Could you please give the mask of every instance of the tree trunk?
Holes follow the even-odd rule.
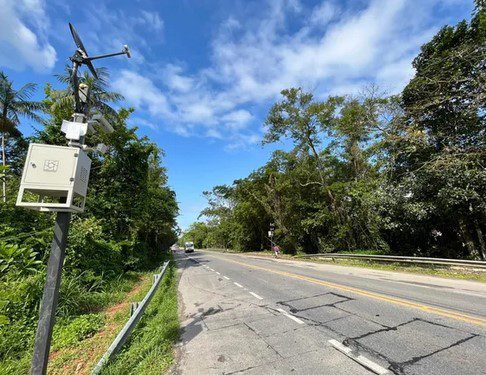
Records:
[[[486,260],[486,246],[483,234],[481,228],[477,225],[479,224],[475,223],[475,227],[479,242],[480,246],[480,249],[479,254],[481,258],[482,261]]]
[[[478,256],[479,258],[479,253],[475,247],[474,241],[470,233],[466,223],[464,219],[460,217],[459,221],[459,225],[461,234],[467,248],[470,256],[477,259]]]
[[[6,200],[6,161],[5,142],[5,132],[3,132],[1,137],[2,153],[2,163],[3,167],[2,182],[2,199],[5,204]]]

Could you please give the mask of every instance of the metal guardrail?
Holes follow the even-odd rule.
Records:
[[[98,375],[105,364],[120,350],[130,334],[133,330],[141,318],[143,313],[154,295],[168,267],[169,261],[166,261],[161,268],[160,274],[154,274],[154,282],[150,290],[144,298],[138,305],[134,311],[131,311],[131,317],[117,336],[113,342],[97,364],[92,371],[90,375]]]
[[[301,255],[302,258],[319,258],[342,259],[354,259],[383,262],[400,263],[419,264],[428,265],[449,266],[449,267],[453,266],[476,269],[486,269],[486,261],[461,260],[455,259],[438,258],[418,257],[397,256],[379,255],[350,254],[332,253],[321,253],[319,254],[313,254]]]

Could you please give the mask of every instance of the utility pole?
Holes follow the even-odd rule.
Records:
[[[61,280],[62,269],[64,260],[70,221],[71,217],[71,212],[58,212],[57,214],[53,240],[47,268],[47,276],[43,294],[36,335],[31,370],[31,374],[46,374],[47,367],[53,328],[58,299]]]
[[[84,144],[86,135],[90,132],[96,132],[95,127],[111,133],[114,128],[99,114],[90,116],[90,91],[88,85],[79,82],[77,71],[84,63],[96,79],[98,76],[91,60],[120,55],[131,56],[127,45],[123,46],[122,52],[92,57],[89,57],[83,44],[73,25],[69,24],[72,36],[77,47],[76,51],[70,58],[72,63],[71,80],[75,101],[74,113],[71,121],[63,120],[61,129],[68,140],[68,147],[30,143],[16,205],[40,211],[57,212],[53,239],[47,267],[47,275],[40,309],[30,373],[32,375],[42,375],[46,374],[58,300],[70,222],[72,213],[84,211],[91,161],[86,151],[106,152],[107,147],[101,143],[95,148],[89,148]],[[36,195],[38,201],[25,200],[24,192]]]

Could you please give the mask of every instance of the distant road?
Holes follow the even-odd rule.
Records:
[[[219,253],[197,251],[192,254],[177,253],[176,257],[181,273],[179,288],[183,310],[183,331],[178,363],[173,372],[187,374],[413,374],[483,374],[486,366],[486,284],[475,282],[360,268]]]

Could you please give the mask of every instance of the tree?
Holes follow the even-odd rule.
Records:
[[[25,117],[40,122],[42,121],[41,117],[36,113],[44,108],[43,104],[39,102],[29,100],[35,92],[36,86],[34,83],[28,83],[17,90],[13,87],[13,84],[3,72],[0,72],[0,126],[2,154],[2,170],[0,171],[2,176],[2,196],[3,202],[6,202],[7,195],[6,190],[7,171],[8,167],[6,148],[6,144],[8,136],[15,137],[19,137],[20,133],[17,127],[20,122],[20,117]]]
[[[402,99],[404,114],[402,123],[406,142],[410,147],[399,155],[397,159],[401,177],[396,183],[406,187],[413,197],[412,202],[421,209],[416,212],[421,244],[430,249],[436,248],[450,256],[469,257],[486,259],[486,247],[484,234],[486,230],[486,191],[484,166],[486,162],[486,93],[485,89],[486,75],[486,66],[484,57],[486,53],[486,10],[484,1],[478,1],[471,22],[463,21],[454,27],[448,26],[442,28],[432,40],[424,45],[413,64],[417,74],[404,89]]]
[[[310,153],[317,163],[319,167],[318,171],[322,182],[324,183],[325,179],[320,153],[318,149],[322,142],[322,135],[331,129],[333,123],[335,110],[344,101],[344,97],[331,97],[325,102],[314,101],[312,93],[306,93],[300,88],[290,88],[282,91],[283,100],[273,105],[265,122],[265,124],[268,128],[263,140],[263,144],[273,143],[279,140],[283,137],[288,137],[293,140],[295,149],[299,152]]]
[[[475,13],[470,23],[464,20],[455,26],[445,26],[435,35],[431,41],[422,46],[420,53],[412,63],[417,73],[403,91],[403,104],[410,122],[426,132],[429,142],[435,148],[430,151],[463,152],[486,147],[486,92],[485,88],[486,76],[486,64],[484,56],[486,55],[486,7],[483,1],[477,1]]]
[[[486,1],[477,0],[471,22],[463,21],[456,26],[446,26],[429,42],[424,45],[413,63],[416,73],[401,94],[390,97],[380,94],[375,87],[369,87],[359,96],[331,96],[321,101],[299,87],[282,90],[282,98],[272,106],[265,122],[266,128],[263,144],[273,143],[285,138],[293,143],[289,149],[275,151],[269,161],[245,178],[235,181],[229,186],[217,187],[208,195],[208,207],[202,213],[208,217],[206,241],[226,244],[237,250],[250,250],[267,245],[266,231],[270,222],[276,223],[275,238],[287,253],[367,250],[397,254],[480,259],[486,259],[486,89]]]
[[[86,84],[89,88],[90,97],[89,106],[90,110],[100,112],[106,116],[116,116],[116,110],[112,107],[110,103],[115,103],[124,99],[120,93],[109,91],[109,72],[105,67],[96,68],[97,78],[85,71],[79,79],[79,84]],[[51,95],[53,99],[51,110],[55,112],[63,108],[68,108],[73,109],[75,100],[71,80],[71,67],[66,66],[65,73],[56,75],[57,79],[62,83],[67,85],[65,90],[52,90]]]
[[[61,131],[61,124],[63,120],[71,118],[74,111],[74,96],[72,86],[70,80],[70,68],[66,66],[66,72],[56,76],[60,82],[66,85],[66,88],[61,90],[54,90],[50,84],[46,85],[44,90],[45,94],[44,105],[50,116],[50,120],[45,122],[42,131],[38,132],[36,136],[41,142],[51,144],[64,145],[66,140]],[[98,79],[85,72],[79,79],[79,84],[84,83],[88,85],[90,89],[90,99],[89,110],[90,114],[97,112],[101,113],[111,122],[116,122],[118,118],[118,114],[117,110],[113,108],[113,104],[123,99],[122,95],[116,92],[109,91],[109,71],[105,68],[97,68]],[[94,135],[95,141],[103,135]]]

